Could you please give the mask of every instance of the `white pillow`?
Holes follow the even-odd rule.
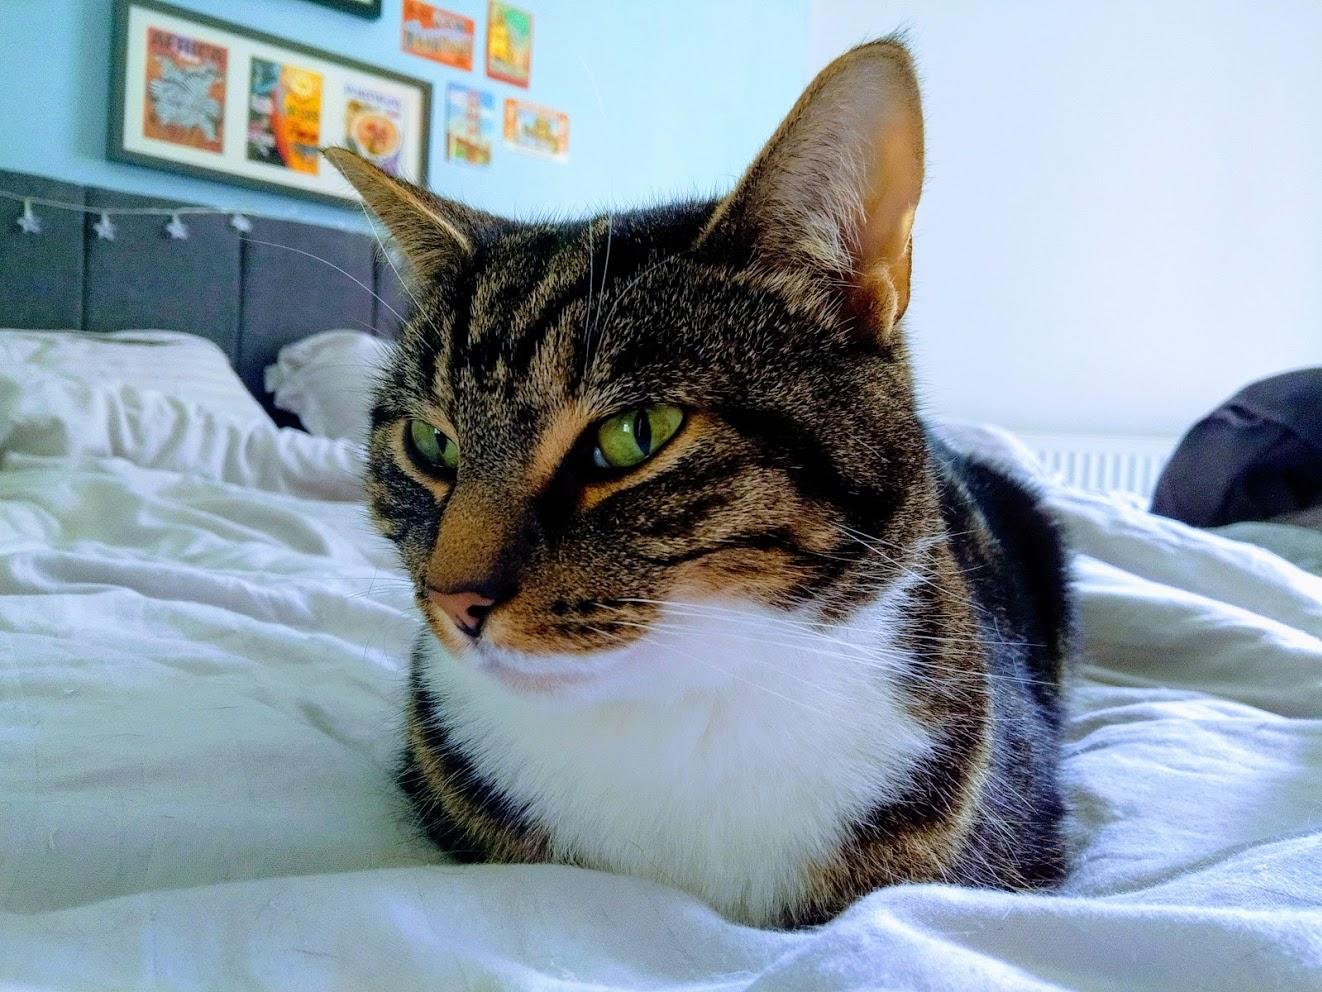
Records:
[[[270,418],[234,372],[225,353],[211,341],[193,334],[156,330],[130,330],[101,333],[70,331],[0,330],[0,370],[24,370],[99,387],[129,387],[147,393],[159,393],[243,425],[271,424]]]
[[[330,330],[309,336],[280,350],[277,361],[265,370],[265,386],[274,396],[274,406],[298,416],[305,429],[315,436],[365,441],[369,430],[373,391],[390,346],[384,340],[356,330]]]

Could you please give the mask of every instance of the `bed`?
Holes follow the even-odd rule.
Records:
[[[246,236],[221,217],[189,216],[187,242],[162,237],[159,215],[118,216],[115,242],[95,237],[96,215],[46,209],[37,238],[0,223],[0,328],[0,364],[0,982],[4,988],[581,990],[1110,989],[1319,989],[1322,972],[1322,532],[1302,526],[1248,524],[1211,534],[1146,514],[1136,497],[1063,485],[1010,433],[978,424],[949,428],[952,437],[1039,477],[1071,540],[1083,631],[1065,758],[1076,863],[1059,892],[1025,895],[918,884],[878,891],[820,929],[784,933],[734,926],[688,895],[661,885],[568,867],[453,866],[417,837],[391,776],[399,744],[405,658],[418,625],[406,580],[365,520],[355,439],[300,429],[287,409],[276,426],[265,371],[311,334],[341,327],[389,340],[400,308],[394,275],[367,235],[257,219]],[[92,209],[162,203],[2,172],[0,188]]]

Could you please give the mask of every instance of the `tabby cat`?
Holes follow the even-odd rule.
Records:
[[[820,73],[729,196],[566,223],[514,223],[432,195],[335,148],[326,152],[389,231],[410,268],[417,305],[375,399],[367,485],[374,518],[410,572],[426,625],[413,656],[402,783],[430,837],[461,861],[564,863],[641,876],[686,889],[738,922],[781,927],[823,922],[875,887],[912,880],[1024,889],[1058,882],[1066,865],[1058,774],[1062,674],[1071,627],[1062,545],[1034,495],[1010,478],[941,444],[919,420],[900,321],[910,294],[910,231],[923,177],[923,125],[915,73],[904,46],[890,39],[857,47]]]

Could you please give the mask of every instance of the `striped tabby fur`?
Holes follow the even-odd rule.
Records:
[[[854,49],[820,74],[729,197],[563,223],[518,224],[465,208],[387,176],[343,150],[327,152],[394,236],[413,273],[417,304],[377,398],[370,441],[369,495],[375,518],[413,577],[426,627],[414,655],[402,781],[428,834],[460,860],[567,863],[645,876],[688,889],[736,920],[781,927],[821,922],[877,886],[912,880],[1027,889],[1057,882],[1065,867],[1057,773],[1061,680],[1070,627],[1063,552],[1053,527],[1021,484],[936,442],[918,416],[900,321],[909,297],[910,228],[922,180],[922,124],[916,80],[904,47],[890,39]],[[602,418],[657,401],[683,408],[684,425],[655,456],[626,472],[595,474],[584,455]],[[422,464],[405,439],[410,420],[423,421],[459,443],[456,475]],[[475,637],[465,634],[442,605],[470,592],[491,604]]]

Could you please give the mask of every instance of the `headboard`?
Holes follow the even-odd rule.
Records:
[[[397,334],[408,295],[370,234],[251,216],[251,232],[240,233],[227,215],[184,215],[189,237],[176,240],[164,232],[168,216],[116,214],[114,240],[99,239],[94,229],[99,214],[34,206],[42,224],[39,235],[23,233],[15,222],[23,208],[19,201],[0,200],[0,327],[101,331],[148,328],[187,331],[214,340],[226,353],[250,391],[269,408],[262,375],[282,346],[316,331],[351,327],[392,338]],[[0,189],[27,196],[83,206],[89,210],[187,207],[191,204],[145,197],[0,170]]]

